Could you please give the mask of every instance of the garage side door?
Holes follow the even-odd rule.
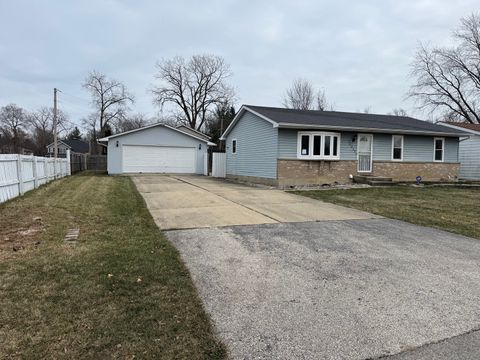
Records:
[[[196,167],[195,148],[176,147],[156,146],[123,145],[123,173],[195,173]]]

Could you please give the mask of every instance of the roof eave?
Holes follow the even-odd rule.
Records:
[[[453,137],[468,136],[468,134],[464,132],[456,133],[442,132],[426,131],[418,130],[392,129],[370,128],[351,127],[343,126],[316,125],[306,124],[280,123],[278,123],[279,128],[287,128],[310,129],[317,129],[338,130],[379,133],[406,134],[418,135],[439,136],[449,136]]]

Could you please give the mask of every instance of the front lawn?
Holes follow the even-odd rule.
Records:
[[[189,274],[174,248],[159,231],[130,179],[125,177],[113,177],[85,174],[62,179],[0,206],[0,358],[31,358],[160,359],[186,359],[225,358],[225,349],[215,338],[208,318],[204,311]],[[80,229],[80,234],[76,243],[68,243],[63,240],[68,229]]]
[[[438,187],[423,187],[398,186],[394,187],[384,187],[338,190],[296,191],[294,193],[324,201],[358,209],[391,218],[407,221],[415,224],[437,228],[472,237],[480,238],[480,188]]]

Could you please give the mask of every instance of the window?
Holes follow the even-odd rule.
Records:
[[[310,141],[308,140],[310,139],[309,135],[302,135],[301,140],[301,155],[304,156],[308,156],[309,154]]]
[[[444,160],[444,138],[434,138],[434,161],[437,162],[443,162]]]
[[[319,135],[314,135],[313,138],[313,156],[321,156],[321,149],[322,137]]]
[[[404,137],[400,135],[393,135],[392,138],[392,160],[401,161],[403,160]]]
[[[338,160],[340,151],[340,134],[336,133],[322,132],[298,132],[298,138],[297,159],[323,160]]]
[[[232,139],[232,154],[236,154],[237,152],[237,139]]]

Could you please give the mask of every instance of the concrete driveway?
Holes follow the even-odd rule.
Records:
[[[139,176],[134,179],[160,229],[172,229],[165,233],[180,252],[189,269],[207,311],[211,316],[219,336],[227,346],[233,359],[377,359],[391,356],[396,359],[478,359],[480,340],[480,241],[437,230],[388,219],[274,190],[255,188],[195,176]]]
[[[158,226],[163,230],[214,227],[234,225],[261,224],[285,222],[294,222],[357,219],[366,219],[379,217],[368,213],[334,205],[272,189],[258,188],[228,182],[207,177],[195,176],[187,176],[142,175],[132,177],[138,190],[142,194],[151,213]]]

